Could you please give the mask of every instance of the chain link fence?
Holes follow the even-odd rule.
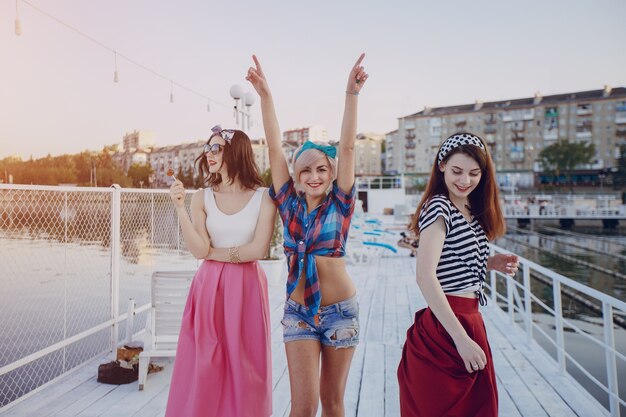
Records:
[[[139,307],[150,303],[150,277],[154,269],[187,269],[197,267],[197,262],[185,248],[176,213],[166,190],[124,190],[117,188],[88,188],[0,185],[0,376],[0,409],[10,403],[82,364],[112,349],[118,341],[126,338],[126,327],[118,324],[120,312],[125,312],[128,298],[133,298]],[[144,328],[147,311],[134,317],[134,334]],[[186,203],[189,208],[192,192],[189,192]]]

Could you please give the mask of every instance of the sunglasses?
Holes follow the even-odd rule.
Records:
[[[204,154],[206,154],[210,152],[211,154],[216,155],[220,153],[223,149],[225,145],[218,144],[216,143],[211,145],[209,144],[205,144],[203,150]]]
[[[211,129],[213,134],[209,137],[211,138],[217,135],[221,137],[225,140],[229,142],[231,141],[235,133],[235,130],[231,129],[223,129],[218,125]]]

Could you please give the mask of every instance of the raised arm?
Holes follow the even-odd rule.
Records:
[[[473,340],[469,336],[455,315],[447,300],[436,275],[436,270],[442,251],[446,232],[444,220],[440,217],[431,225],[420,232],[420,243],[416,255],[417,267],[417,282],[428,305],[436,317],[454,341],[457,350],[464,363],[466,370],[470,373],[474,372],[470,364],[479,363],[479,369],[484,369],[486,362],[486,356],[481,347]]]
[[[368,76],[361,64],[366,54],[361,54],[357,61],[351,69],[345,94],[345,103],[339,147],[339,152],[337,172],[337,183],[340,189],[345,193],[349,193],[354,185],[355,171],[355,143],[357,131],[357,122],[358,96]]]
[[[240,262],[248,262],[261,259],[266,255],[271,237],[274,229],[276,213],[276,208],[266,190],[263,195],[260,214],[257,223],[253,240],[249,243],[239,247],[238,252]],[[229,248],[210,248],[207,259],[224,262],[231,262]]]
[[[193,195],[191,205],[191,215],[192,219],[190,219],[184,205],[184,201],[185,191],[182,182],[175,180],[170,189],[170,195],[176,209],[179,219],[185,243],[187,247],[193,256],[198,259],[202,259],[206,257],[209,252],[210,244],[210,239],[206,227],[206,214],[204,210],[204,190],[199,190]]]
[[[274,188],[277,192],[289,179],[289,172],[287,162],[281,146],[281,134],[273,100],[268,84],[260,63],[256,56],[253,55],[255,66],[249,68],[246,78],[252,85],[259,95],[261,100],[261,106],[264,130],[269,149],[269,158]]]

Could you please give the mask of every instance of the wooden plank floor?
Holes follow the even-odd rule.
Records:
[[[360,306],[361,342],[355,353],[349,377],[345,399],[346,415],[352,417],[392,417],[400,415],[396,374],[406,330],[411,324],[414,312],[423,307],[425,303],[415,283],[415,264],[413,258],[403,255],[376,259],[367,265],[350,265],[349,270],[357,286]],[[559,376],[556,366],[535,343],[527,347],[523,334],[509,324],[506,315],[491,305],[483,309],[487,328],[492,347],[499,387],[500,415],[509,417],[568,416],[592,417],[609,415],[606,411],[571,378]],[[145,391],[138,391],[136,384],[117,386],[98,384],[95,379],[97,364],[107,360],[102,358],[83,367],[27,399],[0,413],[1,417],[24,416],[61,416],[152,417],[163,416],[168,394],[172,361],[158,361],[165,366],[164,371],[149,376]],[[290,403],[288,374],[282,339],[281,317],[284,298],[284,286],[270,286],[273,365],[274,417],[288,416]]]

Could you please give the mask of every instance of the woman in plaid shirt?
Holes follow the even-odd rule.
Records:
[[[337,163],[335,147],[316,144],[308,141],[295,151],[293,161],[294,179],[290,177],[287,161],[281,147],[281,135],[270,89],[258,59],[253,55],[255,66],[250,68],[246,78],[260,95],[264,128],[268,145],[273,184],[269,191],[278,209],[284,224],[285,252],[288,257],[289,275],[287,285],[287,297],[282,325],[289,370],[291,394],[291,416],[315,416],[320,399],[324,416],[344,416],[343,400],[349,368],[359,336],[358,306],[355,287],[347,272],[344,258],[349,227],[355,201],[355,150],[358,95],[368,76],[361,64],[364,57],[363,53],[351,69],[345,93],[345,106],[339,146],[340,159]]]

